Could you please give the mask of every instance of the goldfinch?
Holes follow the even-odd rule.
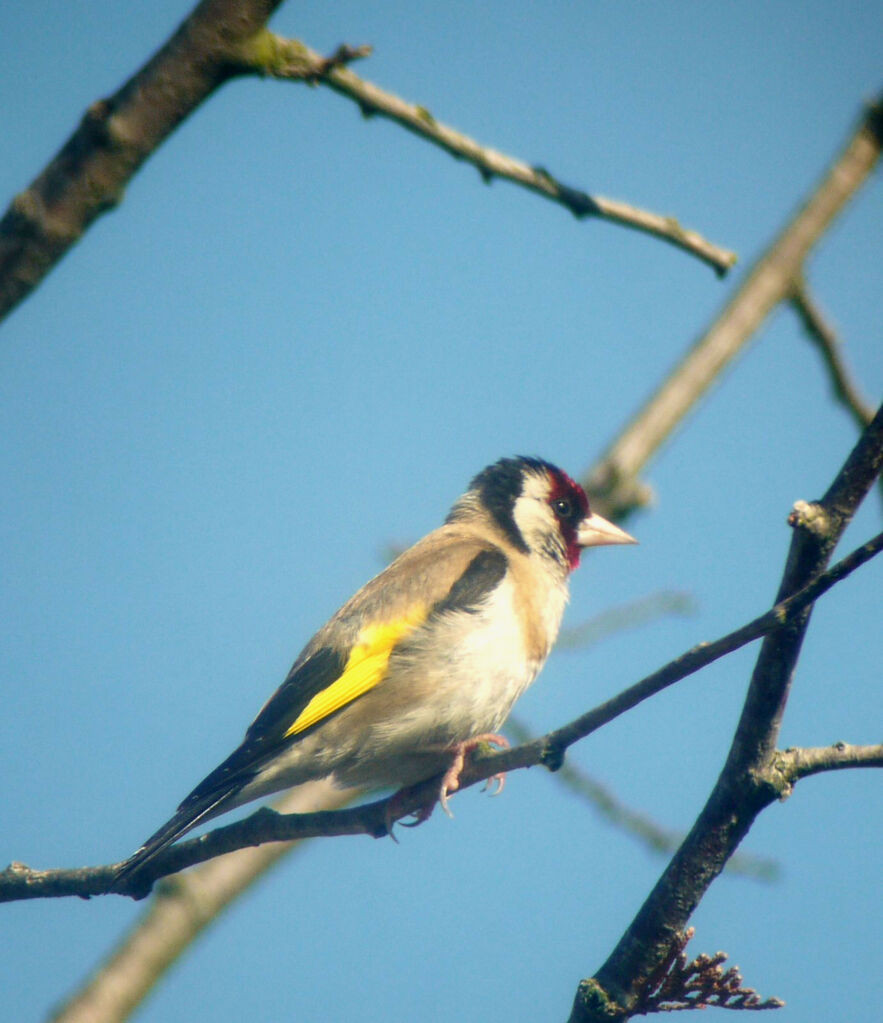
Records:
[[[259,712],[240,746],[184,799],[174,816],[119,868],[117,880],[129,875],[197,825],[259,797],[327,775],[342,787],[406,787],[441,775],[438,797],[446,809],[448,794],[456,790],[465,753],[482,741],[506,742],[497,733],[517,699],[539,673],[556,638],[569,592],[568,581],[585,547],[636,543],[630,535],[590,510],[584,490],[559,468],[537,458],[504,458],[479,473],[452,508],[443,525],[409,548],[359,591],[315,634],[296,660],[286,679]],[[429,816],[431,804],[417,819]]]

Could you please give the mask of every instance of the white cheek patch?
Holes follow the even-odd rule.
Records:
[[[549,503],[550,491],[550,482],[546,477],[529,474],[525,477],[522,493],[516,500],[513,510],[513,519],[530,552],[559,563],[566,564],[568,560],[566,547],[563,540],[559,523]]]

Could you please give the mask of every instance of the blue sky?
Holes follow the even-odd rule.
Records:
[[[119,210],[103,218],[0,330],[0,651],[4,673],[0,760],[4,776],[0,859],[44,867],[104,863],[125,857],[231,749],[313,630],[383,563],[384,550],[433,529],[475,472],[504,453],[538,453],[577,474],[585,470],[698,333],[815,182],[880,82],[880,3],[745,3],[285,4],[272,24],[323,51],[368,41],[376,53],[356,70],[485,143],[546,167],[572,185],[670,214],[741,255],[728,282],[674,248],[606,224],[583,222],[501,181],[485,188],[476,172],[325,90],[268,81],[233,82],[186,122],[134,179]],[[471,790],[400,843],[323,839],[282,865],[199,941],[140,1012],[142,1021],[220,1020],[564,1019],[578,980],[599,968],[664,864],[602,821],[542,770],[515,774],[498,800]],[[629,523],[641,547],[596,551],[574,578],[568,624],[659,590],[691,593],[698,610],[553,658],[518,710],[535,731],[563,723],[699,641],[717,637],[764,610],[775,592],[790,534],[784,522],[793,501],[823,492],[856,438],[790,311],[780,309],[646,472],[657,506]],[[867,770],[814,778],[760,818],[744,848],[782,863],[777,885],[721,878],[695,914],[695,952],[727,949],[752,986],[789,1002],[777,1019],[808,1021],[835,991],[840,1018],[873,1019],[879,918],[880,781]],[[42,168],[92,100],[111,92],[163,41],[189,8],[186,2],[58,4],[42,0],[0,13],[0,190],[4,203]],[[578,746],[571,759],[666,827],[688,828],[719,772],[756,652],[751,648],[673,688]],[[817,607],[783,730],[782,746],[879,739],[882,565],[874,562]],[[143,909],[121,898],[5,906],[0,986],[9,1019],[38,1021],[88,973]],[[883,392],[880,183],[871,182],[836,224],[807,266],[810,283],[847,341],[846,355],[871,402]],[[844,540],[844,552],[879,530],[881,501],[873,494]]]

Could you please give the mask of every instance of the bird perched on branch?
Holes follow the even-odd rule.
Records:
[[[447,796],[456,789],[465,754],[483,741],[507,745],[497,733],[515,702],[539,672],[557,636],[568,593],[568,578],[586,547],[637,542],[625,532],[590,510],[584,490],[559,468],[537,458],[504,458],[478,474],[450,511],[444,524],[415,544],[357,592],[309,641],[284,681],[252,722],[241,745],[188,795],[172,818],[118,869],[116,882],[125,879],[195,826],[243,804],[294,785],[331,775],[342,787],[412,786],[439,774],[438,799],[447,810]],[[416,815],[419,822],[430,815],[434,800]]]

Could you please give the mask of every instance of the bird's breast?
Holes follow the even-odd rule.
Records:
[[[515,578],[508,574],[478,609],[448,613],[428,623],[390,659],[390,675],[382,684],[390,696],[394,690],[401,694],[402,717],[396,723],[403,733],[437,735],[441,741],[458,742],[480,733],[499,729],[517,699],[537,676],[557,634],[567,595],[552,591],[540,602],[526,600]]]

